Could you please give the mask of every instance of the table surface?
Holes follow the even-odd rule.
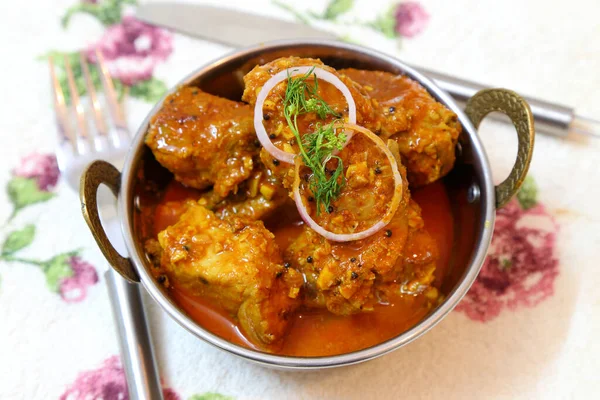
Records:
[[[299,398],[457,398],[596,398],[600,392],[600,300],[598,262],[600,254],[600,171],[598,164],[600,141],[567,140],[538,136],[527,191],[499,213],[489,257],[474,287],[457,309],[432,331],[410,345],[371,362],[340,369],[304,373],[276,371],[255,366],[195,339],[146,298],[166,393],[170,399],[218,399],[228,395],[238,399]],[[0,7],[0,48],[3,52],[0,85],[4,93],[0,122],[3,145],[0,151],[0,182],[8,189],[0,193],[0,242],[4,243],[0,257],[0,399],[98,398],[115,399],[126,394],[109,304],[102,276],[105,263],[81,217],[77,196],[58,175],[53,150],[57,140],[45,56],[54,51],[72,54],[98,43],[108,57],[113,74],[130,86],[127,107],[132,130],[164,91],[200,64],[224,55],[230,48],[148,27],[131,18],[132,7],[120,1],[99,0],[97,5],[73,0],[6,2]],[[562,2],[506,0],[502,2],[423,0],[420,4],[430,18],[422,22],[417,6],[404,6],[405,16],[398,21],[401,37],[390,38],[356,23],[374,20],[390,10],[388,1],[358,0],[337,22],[310,18],[310,23],[394,55],[406,62],[574,106],[583,114],[600,118],[600,22],[600,3],[595,0]],[[508,173],[517,151],[512,127],[486,120],[480,130],[497,182]],[[214,1],[218,4],[292,20],[294,16],[269,0]],[[309,10],[321,15],[329,1],[284,2],[305,16]],[[60,23],[69,10],[73,11],[65,27]]]

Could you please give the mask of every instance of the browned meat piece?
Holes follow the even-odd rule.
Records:
[[[424,230],[419,207],[412,199],[407,208],[398,212],[385,229],[368,238],[353,242],[338,243],[329,241],[307,227],[285,253],[284,259],[291,263],[293,267],[304,273],[306,278],[305,303],[310,307],[325,307],[334,314],[345,315],[372,310],[374,304],[386,300],[381,298],[391,291],[411,295],[425,292],[433,301],[437,296],[437,290],[432,286],[437,258],[437,246],[429,234]]]
[[[236,217],[221,219],[204,207],[196,204],[189,206],[178,222],[161,232],[158,237],[162,249],[161,264],[172,284],[183,286],[196,295],[212,299],[228,311],[236,314],[245,333],[256,342],[266,345],[271,344],[282,338],[288,327],[289,318],[299,303],[299,292],[302,281],[301,275],[293,269],[284,267],[280,253],[273,236],[264,226],[262,222]]]
[[[288,249],[283,258],[295,268],[304,273],[307,281],[305,296],[306,303],[310,306],[325,307],[334,314],[346,315],[365,310],[370,310],[377,301],[374,295],[374,283],[379,276],[389,274],[401,254],[406,242],[408,231],[407,219],[403,212],[399,212],[386,228],[373,236],[354,242],[331,242],[307,227]]]
[[[264,84],[274,75],[281,71],[298,66],[315,66],[325,70],[339,77],[342,82],[348,87],[356,104],[357,112],[357,124],[367,126],[375,132],[379,130],[384,120],[376,111],[378,111],[362,86],[316,59],[292,57],[278,59],[263,65],[255,67],[244,77],[245,87],[242,99],[254,106],[258,95]],[[267,132],[272,135],[272,142],[278,147],[289,152],[298,153],[298,148],[295,138],[284,117],[283,104],[287,83],[285,80],[275,87],[265,101],[263,112],[265,116],[264,124]],[[341,92],[332,85],[324,81],[318,81],[318,94],[332,109],[340,115],[347,116],[347,103]],[[272,156],[263,149],[260,154],[261,160],[267,168],[271,169],[287,188],[291,187],[293,172],[288,164],[274,160]],[[331,115],[322,120],[314,113],[310,113],[298,117],[298,126],[301,134],[313,132],[317,124],[326,124],[334,119]]]
[[[399,171],[403,179],[404,188],[401,203],[392,220],[384,229],[373,235],[361,240],[350,242],[331,242],[306,226],[297,239],[289,246],[283,258],[305,275],[306,281],[305,301],[308,306],[325,307],[333,313],[342,315],[371,310],[375,304],[381,301],[386,292],[391,291],[398,293],[419,293],[427,288],[433,282],[436,263],[438,257],[436,244],[425,230],[420,208],[411,198],[407,185],[405,168],[399,163]],[[387,145],[398,160],[398,144],[393,141]],[[355,149],[357,154],[369,153]],[[378,188],[374,187],[370,190],[375,194]],[[350,144],[342,153],[351,149]],[[353,186],[350,178],[347,185]],[[374,154],[369,154],[369,158],[373,158]]]
[[[279,72],[291,68],[301,66],[315,66],[336,75],[349,89],[356,104],[357,110],[357,121],[360,125],[367,120],[376,120],[375,110],[368,95],[362,87],[347,77],[338,73],[335,69],[323,64],[321,60],[317,59],[293,57],[277,59],[263,65],[257,66],[244,76],[245,89],[241,100],[253,105],[256,103],[256,99],[264,84],[273,76]],[[269,119],[264,122],[268,132],[285,129],[287,124],[280,128],[279,123],[285,123],[282,100],[287,86],[286,80],[275,87],[265,101],[264,114],[269,115]],[[328,82],[320,81],[318,92],[322,99],[332,107],[337,112],[347,115],[347,103],[340,91]],[[314,123],[316,119],[314,114],[307,123]],[[281,136],[281,132],[276,135]]]
[[[439,257],[437,244],[424,228],[423,220],[420,215],[421,211],[417,203],[411,200],[408,210],[408,237],[402,255],[397,261],[392,274],[381,276],[374,284],[376,295],[381,302],[387,303],[389,298],[393,298],[399,294],[411,296],[422,295],[426,300],[429,308],[433,307],[443,299],[438,290],[434,285],[436,267]]]
[[[455,148],[461,129],[456,114],[437,101],[418,83],[405,76],[383,72],[346,69],[338,71],[363,86],[370,97],[379,104],[380,109],[379,113],[385,120],[381,126],[382,137],[395,139],[398,143],[403,162],[407,168],[409,182],[414,186],[422,186],[435,181],[446,175],[453,167],[455,159]],[[402,123],[398,124],[397,119],[403,120],[408,117],[408,127],[404,129]],[[378,128],[369,125],[368,121],[364,126],[372,130]]]
[[[417,203],[411,200],[408,211],[408,218],[409,232],[407,241],[402,255],[402,259],[396,264],[396,275],[392,278],[401,285],[401,289],[403,293],[414,294],[426,291],[437,293],[437,290],[432,286],[435,276],[436,263],[439,257],[438,249],[434,239],[424,228],[424,222],[421,216],[421,209]]]
[[[258,152],[254,131],[252,110],[248,105],[211,95],[193,87],[183,87],[166,98],[161,109],[152,119],[145,142],[152,150],[158,161],[173,173],[178,181],[190,187],[201,189],[214,185],[214,191],[224,198],[231,192],[236,192],[238,185],[250,176],[253,166],[253,158]]]
[[[256,166],[249,178],[241,184],[237,193],[228,196],[224,198],[217,195],[214,191],[210,191],[202,195],[199,200],[199,204],[204,206],[215,212],[218,217],[223,219],[232,216],[241,216],[254,220],[262,220],[270,215],[278,208],[286,202],[290,200],[288,196],[288,192],[275,177],[271,171],[267,169],[258,161]]]

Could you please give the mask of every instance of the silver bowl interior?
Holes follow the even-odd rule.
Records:
[[[457,162],[450,174],[443,179],[451,201],[455,231],[453,248],[449,272],[442,286],[442,291],[446,297],[445,301],[413,328],[392,339],[367,349],[335,356],[319,357],[302,357],[280,356],[248,349],[231,343],[209,332],[188,317],[154,280],[149,271],[151,267],[144,253],[143,244],[138,238],[134,229],[134,205],[138,172],[140,168],[144,168],[146,179],[151,180],[159,187],[164,187],[171,177],[170,173],[160,166],[143,142],[150,118],[159,110],[162,100],[153,109],[141,125],[134,140],[124,168],[119,203],[123,232],[131,258],[148,293],[180,324],[196,336],[224,350],[252,361],[272,367],[291,369],[309,369],[333,367],[358,363],[384,354],[410,342],[429,330],[451,311],[466,293],[479,272],[491,238],[495,212],[494,203],[494,191],[487,157],[475,130],[468,119],[451,98],[428,79],[397,59],[363,47],[338,42],[320,41],[281,41],[235,52],[198,69],[182,80],[170,93],[182,85],[194,85],[210,93],[239,101],[243,90],[242,77],[255,66],[283,56],[293,56],[319,58],[326,64],[336,68],[354,68],[385,71],[406,75],[419,82],[439,101],[445,104],[457,114],[463,127],[457,152]]]

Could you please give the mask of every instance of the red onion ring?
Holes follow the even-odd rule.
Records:
[[[296,154],[290,153],[277,148],[271,141],[267,133],[263,124],[263,108],[264,102],[271,91],[276,85],[292,76],[303,75],[312,70],[318,78],[328,82],[335,86],[344,96],[348,105],[348,122],[352,124],[356,124],[356,105],[348,87],[335,75],[325,70],[312,66],[300,66],[286,69],[272,76],[263,86],[257,97],[256,104],[254,110],[254,125],[257,136],[263,147],[275,158],[286,163],[293,164]],[[347,135],[346,145],[353,134]]]
[[[391,166],[394,178],[395,187],[393,196],[388,209],[381,219],[368,229],[360,232],[348,234],[337,234],[327,230],[316,223],[309,214],[300,194],[300,176],[299,171],[301,158],[297,157],[295,161],[295,175],[293,187],[294,200],[300,215],[304,221],[315,231],[322,236],[329,240],[337,242],[345,242],[359,240],[370,236],[382,229],[389,223],[395,214],[399,206],[402,197],[403,183],[395,157],[383,141],[383,140],[367,129],[353,124],[343,124],[342,128],[356,131],[362,133],[374,142],[386,155]]]

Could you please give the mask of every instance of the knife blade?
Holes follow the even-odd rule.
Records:
[[[206,5],[179,3],[153,2],[140,5],[136,11],[136,17],[145,22],[224,44],[236,47],[242,47],[278,39],[297,39],[301,38],[322,39],[337,39],[337,36],[329,32],[318,30],[309,26],[283,20],[226,8],[215,7]]]
[[[198,4],[191,4],[172,2],[152,2],[138,5],[136,12],[136,17],[147,23],[164,27],[178,32],[235,47],[243,47],[280,39],[340,39],[334,34],[311,26],[231,9]],[[576,115],[574,108],[529,97],[523,96],[530,106],[535,119],[536,131],[560,137],[568,137],[571,133],[600,138],[600,121]],[[446,91],[457,101],[464,104],[468,98],[487,86],[415,67],[419,71],[434,81],[441,89]]]

